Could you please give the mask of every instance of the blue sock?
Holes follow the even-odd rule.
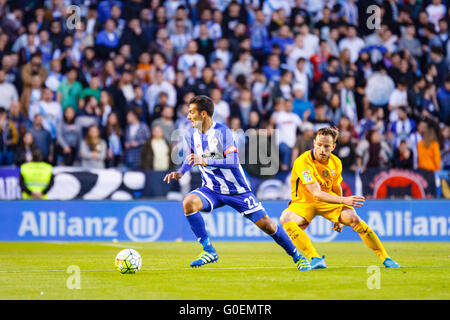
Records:
[[[197,239],[203,247],[204,250],[210,252],[215,251],[214,247],[212,245],[207,232],[206,230],[205,223],[202,216],[199,212],[197,212],[186,216],[187,219],[193,232]]]
[[[270,235],[275,241],[275,242],[283,248],[286,252],[289,255],[293,258],[294,262],[297,262],[300,258],[301,256],[297,249],[283,228],[280,228],[277,224],[277,230],[274,234]]]

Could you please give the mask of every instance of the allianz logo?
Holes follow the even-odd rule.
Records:
[[[377,211],[371,210],[365,215],[360,215],[374,231],[381,237],[415,237],[438,236],[450,236],[450,217],[446,216],[413,216],[411,211]],[[207,230],[212,237],[230,237],[255,238],[264,237],[265,233],[249,220],[233,211],[216,211],[211,214],[203,214]],[[322,217],[317,216],[310,224],[305,231],[313,241],[320,241],[325,242],[334,240],[340,234],[332,230],[333,222],[329,221]],[[278,217],[270,217],[273,221],[279,224]],[[353,232],[350,227],[343,227],[348,231]]]
[[[367,224],[380,236],[411,236],[415,237],[426,236],[450,236],[450,216],[442,216],[432,215],[432,211],[428,216],[413,216],[411,211],[399,211],[401,210],[392,211],[388,210],[383,212],[379,211],[368,211],[368,215]]]
[[[22,211],[22,218],[18,231],[18,236],[22,237],[30,235],[36,237],[109,237],[113,238],[119,236],[118,226],[120,219],[117,217],[105,216],[107,217],[91,216],[73,216],[67,217],[66,212],[44,211],[35,212],[31,211]],[[159,212],[155,209],[149,206],[138,206],[130,210],[125,216],[123,222],[123,229],[127,237],[133,241],[154,241],[158,239],[163,230],[163,220]]]
[[[158,239],[161,234],[163,230],[163,220],[160,214],[157,210],[152,207],[148,206],[138,206],[129,211],[126,216],[124,220],[124,230],[128,238],[134,241],[154,241]]]
[[[224,237],[258,238],[267,236],[263,231],[258,228],[255,224],[241,215],[233,211],[214,211],[214,213],[203,214],[203,216],[207,230],[210,236],[219,238]],[[331,230],[333,223],[321,217],[318,217],[312,221],[307,230],[306,230],[313,241],[330,241],[336,237],[337,233]],[[271,217],[272,220],[280,226],[278,217]]]

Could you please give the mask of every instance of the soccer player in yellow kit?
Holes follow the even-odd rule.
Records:
[[[311,260],[312,269],[326,268],[325,260],[317,252],[307,234],[303,231],[317,214],[335,223],[332,229],[341,233],[343,225],[349,226],[358,233],[364,243],[373,250],[387,268],[397,268],[401,266],[390,258],[376,234],[356,213],[353,207],[361,207],[365,200],[363,196],[355,196],[343,197],[341,188],[342,176],[342,164],[339,158],[331,153],[335,148],[339,132],[333,128],[322,128],[316,132],[313,149],[305,152],[295,160],[291,175],[291,199],[288,208],[284,210],[280,218],[281,223],[295,245],[305,253]]]

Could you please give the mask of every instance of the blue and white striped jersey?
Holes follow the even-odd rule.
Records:
[[[250,186],[245,176],[245,174],[239,162],[238,151],[231,132],[229,128],[219,123],[213,122],[212,126],[204,134],[196,128],[190,128],[185,138],[187,143],[188,154],[194,153],[208,159],[208,166],[199,166],[202,178],[202,185],[220,194],[241,194],[251,191]],[[192,167],[185,164],[181,170],[183,173]]]

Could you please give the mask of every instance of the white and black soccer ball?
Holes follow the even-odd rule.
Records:
[[[140,254],[136,250],[128,248],[129,249],[124,249],[120,251],[117,255],[115,259],[115,264],[116,268],[120,273],[125,274],[130,273],[134,273],[138,272],[141,268],[142,264],[142,260]]]

